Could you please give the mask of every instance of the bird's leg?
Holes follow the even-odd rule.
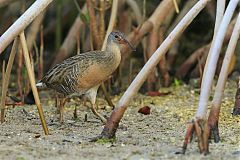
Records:
[[[239,84],[235,97],[235,104],[233,110],[233,114],[232,112],[233,116],[238,115],[240,115],[240,82],[239,80]]]
[[[198,140],[198,146],[201,154],[202,153],[207,154],[209,153],[208,148],[208,139],[209,135],[207,131],[209,130],[208,126],[208,122],[207,124],[206,120],[194,118],[192,121],[188,126],[184,141],[184,143],[182,149],[182,154],[185,154],[187,148],[190,138],[191,140],[193,135],[195,132]]]
[[[87,112],[85,112],[84,118],[84,122],[87,122],[88,116],[87,117]],[[87,101],[85,97],[83,97],[83,106],[86,106],[86,101]],[[88,106],[87,109],[89,110]]]
[[[57,113],[60,113],[59,108],[60,110],[59,103],[59,99],[56,95],[55,100],[55,106],[57,110]]]
[[[77,106],[75,105],[73,116],[75,120],[76,119],[78,118],[77,111]]]
[[[87,92],[86,96],[89,100],[91,104],[91,109],[94,114],[101,119],[102,122],[106,123],[106,119],[101,115],[97,112],[96,107],[96,103],[95,105],[96,99],[97,91],[99,87],[99,86],[99,85],[92,88]]]
[[[66,102],[67,99],[65,98],[61,98],[60,101],[59,109],[60,117],[60,123],[63,123],[64,119],[63,117],[64,111],[64,106]]]
[[[96,108],[96,104],[95,103],[91,103],[91,107],[92,105],[91,109],[94,114],[98,117],[99,117],[102,122],[104,123],[108,122],[107,121],[102,115],[97,112]]]

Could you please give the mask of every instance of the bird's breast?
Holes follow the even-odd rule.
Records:
[[[97,85],[104,81],[108,79],[111,74],[115,71],[120,63],[120,60],[107,60],[101,63],[96,63],[88,67],[88,68],[80,77],[79,75],[78,82],[79,86],[78,84],[79,89],[83,88],[87,88],[87,89]]]

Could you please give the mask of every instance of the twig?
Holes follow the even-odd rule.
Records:
[[[80,44],[80,35],[76,35],[77,49],[77,54],[80,54],[81,53]]]
[[[1,123],[3,123],[5,119],[5,104],[7,92],[7,90],[9,82],[10,75],[12,68],[12,67],[16,53],[17,52],[18,42],[19,41],[18,38],[15,38],[12,48],[8,62],[6,71],[3,77],[4,77],[3,80],[2,92],[1,105]]]
[[[100,50],[105,50],[106,48],[107,40],[108,36],[112,31],[115,24],[115,22],[117,14],[118,0],[113,0],[112,8],[111,13],[110,19],[107,31],[105,36],[104,41],[102,45],[102,49]],[[101,88],[105,96],[106,100],[110,106],[114,108],[114,106],[113,102],[112,102],[110,97],[107,91],[106,90],[104,83],[102,83],[101,86]]]
[[[43,27],[41,24],[40,35],[40,47],[39,62],[39,67],[38,78],[41,79],[43,75],[43,58],[44,44],[44,39],[43,34],[44,36],[43,31]]]
[[[19,44],[17,58],[17,83],[18,89],[21,99],[23,98],[23,94],[22,83],[23,77],[22,70],[23,66],[22,68],[23,60],[23,58],[22,47],[20,43]]]
[[[177,3],[176,0],[173,0],[174,6],[177,14],[178,12],[179,14],[179,8]]]
[[[7,61],[3,60],[2,67],[2,85],[4,85],[4,81],[5,73],[5,62]]]
[[[136,18],[136,20],[139,26],[143,21],[143,17],[139,7],[136,1],[130,0],[126,0],[126,2],[129,6],[129,8],[130,6]],[[143,5],[143,9],[144,8],[146,7]],[[145,11],[145,9],[144,9],[144,13]]]
[[[211,42],[201,47],[196,50],[189,56],[185,62],[181,64],[181,66],[177,69],[176,74],[177,78],[182,79],[186,78],[186,75],[190,72],[192,67],[197,63],[197,57],[200,56],[201,58],[200,60],[202,65],[203,65],[204,67],[207,56],[208,53],[211,45]],[[231,36],[232,30],[233,32],[234,25],[236,22],[237,17],[234,17],[230,24],[229,25],[227,32],[224,39],[224,43],[228,43]],[[198,68],[196,68],[191,72],[191,76],[198,74],[197,72]],[[169,55],[169,52],[168,53]]]
[[[99,17],[100,21],[99,28],[99,39],[101,43],[104,39],[105,31],[105,19],[104,21],[105,15],[105,0],[100,0],[100,4]]]
[[[95,14],[94,8],[92,4],[92,1],[90,0],[86,0],[87,5],[90,19],[90,30],[92,37],[93,42],[95,46],[93,46],[97,48],[95,49],[99,49],[101,48],[100,41],[97,28],[97,23],[95,22],[97,22]]]
[[[166,19],[166,17],[173,14],[174,12],[174,6],[173,2],[168,0],[165,0],[161,2],[157,9],[159,13],[157,13],[162,15],[158,17],[158,19],[155,18],[157,17],[152,16],[148,19],[153,23],[153,28],[148,38],[148,44],[147,53],[148,59],[149,59],[157,48],[159,43],[159,32],[161,29],[160,27]],[[157,82],[157,78],[155,74],[156,68],[149,74],[147,82],[148,90],[149,91],[154,91],[159,89],[156,84]],[[161,64],[160,70],[163,75],[164,73],[163,77],[167,77],[168,72],[166,67],[162,67],[164,66]],[[165,58],[163,58],[162,60],[161,58],[161,63],[165,63]]]
[[[104,40],[102,47],[101,51],[102,50],[105,50],[106,48],[107,40],[108,36],[112,31],[114,27],[116,21],[117,13],[118,4],[118,0],[113,0],[113,2],[111,12],[110,20],[108,26],[108,27]]]
[[[40,14],[39,14],[32,23],[29,27],[29,29],[26,35],[27,39],[27,46],[30,52],[31,50],[32,52],[33,45],[36,40],[37,35],[39,31],[43,20],[45,15],[45,12],[44,12]]]
[[[167,35],[170,33],[179,22],[189,10],[191,8],[195,5],[193,4],[196,4],[198,0],[189,0],[191,1],[186,1],[186,3],[182,9],[181,10],[181,11],[174,20],[174,21],[168,29],[167,31]]]
[[[31,65],[31,64],[28,51],[25,37],[24,32],[21,32],[20,37],[21,44],[23,49],[23,53],[27,70],[30,81],[31,86],[33,93],[36,105],[37,105],[37,107],[41,121],[42,125],[45,135],[48,135],[49,133],[46,122],[45,118],[43,114],[42,106],[41,106],[39,97],[37,89],[35,84],[36,84],[33,72]]]

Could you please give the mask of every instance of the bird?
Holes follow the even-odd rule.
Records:
[[[44,87],[52,89],[58,93],[60,98],[69,98],[77,96],[86,98],[91,104],[91,109],[94,114],[99,117],[102,122],[106,122],[105,118],[97,112],[96,107],[96,98],[98,89],[102,82],[108,79],[111,75],[118,67],[121,61],[121,45],[127,45],[133,50],[135,50],[131,43],[127,39],[125,35],[120,31],[112,31],[109,35],[107,41],[106,50],[102,51],[96,50],[78,54],[66,59],[60,63],[52,67],[35,86],[40,87]],[[64,102],[60,100],[59,112],[60,110],[60,120],[62,123],[63,119]]]

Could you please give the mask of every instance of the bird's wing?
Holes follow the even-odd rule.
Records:
[[[45,83],[48,87],[66,95],[72,94],[72,93],[76,92],[76,89],[79,82],[79,77],[81,77],[85,71],[89,68],[89,66],[93,65],[95,62],[94,60],[98,58],[95,57],[99,57],[103,56],[102,51],[90,51],[92,52],[88,52],[76,55],[65,60],[61,63],[56,65],[46,73],[44,77],[42,78],[41,82]]]

